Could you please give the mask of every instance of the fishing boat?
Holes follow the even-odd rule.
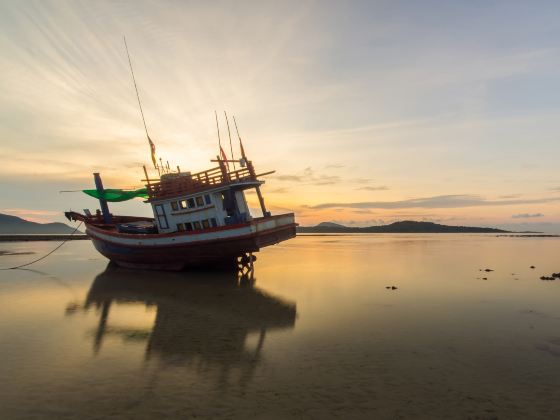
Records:
[[[64,213],[69,220],[84,222],[85,232],[91,239],[96,249],[108,259],[122,267],[148,269],[180,270],[192,266],[223,265],[241,263],[251,263],[254,258],[252,254],[267,246],[295,237],[297,224],[293,213],[273,215],[266,209],[261,189],[264,182],[260,177],[267,174],[257,174],[251,161],[243,157],[238,161],[239,169],[228,169],[231,160],[217,156],[216,167],[196,173],[172,171],[167,167],[159,177],[150,179],[144,165],[146,188],[131,191],[112,189],[104,189],[100,174],[94,174],[96,190],[83,190],[88,194],[99,199],[101,209],[93,213],[87,210],[83,214],[72,211]],[[121,201],[137,197],[145,198],[145,203],[151,206],[154,218],[113,215],[108,208],[108,201]],[[244,193],[249,189],[256,192],[262,214],[257,217],[252,216]]]
[[[71,211],[64,213],[69,220],[83,222],[96,250],[121,267],[147,269],[180,270],[192,266],[210,266],[240,264],[241,268],[251,265],[255,258],[252,254],[265,247],[295,237],[297,225],[293,213],[273,215],[266,209],[261,190],[264,181],[260,178],[275,171],[257,174],[251,161],[247,158],[235,118],[233,118],[239,142],[240,158],[235,160],[228,117],[224,110],[231,154],[229,158],[222,147],[218,117],[215,112],[219,150],[214,167],[197,173],[181,171],[179,165],[175,171],[160,158],[158,163],[155,145],[149,135],[127,44],[124,40],[139,108],[151,153],[151,159],[158,176],[151,178],[144,165],[145,187],[134,190],[104,189],[100,174],[94,173],[95,190],[82,190],[87,194],[99,199],[101,209],[93,213],[85,209],[83,214]],[[129,200],[139,197],[152,208],[153,218],[114,215],[109,211],[108,203]],[[245,194],[249,190],[255,190],[262,216],[252,217]]]

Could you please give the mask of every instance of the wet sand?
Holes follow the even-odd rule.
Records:
[[[560,280],[542,281],[538,277],[559,272],[558,238],[509,238],[479,235],[371,235],[357,236],[302,237],[259,253],[253,277],[224,272],[151,273],[116,269],[95,253],[88,241],[70,243],[31,271],[4,271],[0,280],[0,378],[0,418],[152,418],[157,417],[202,418],[524,418],[558,418],[560,414]],[[53,243],[10,243],[11,254],[0,255],[1,266],[19,264],[50,249]]]
[[[75,240],[89,240],[88,236],[84,234],[73,234],[75,235],[67,234],[10,234],[0,234],[0,242],[4,242],[41,241],[52,241]]]

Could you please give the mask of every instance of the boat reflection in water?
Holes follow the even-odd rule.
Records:
[[[296,316],[296,305],[273,297],[254,287],[253,269],[224,272],[162,272],[129,270],[115,266],[110,263],[105,270],[97,276],[91,286],[83,305],[69,305],[66,313],[71,314],[80,309],[87,310],[95,308],[99,314],[99,321],[93,339],[93,348],[96,353],[102,350],[103,341],[107,336],[116,335],[126,340],[146,340],[145,361],[155,360],[168,366],[194,365],[197,372],[217,371],[220,381],[227,381],[232,370],[240,373],[240,383],[249,380],[260,359],[267,331],[294,328]],[[130,319],[131,326],[111,327],[111,316],[118,316],[119,309],[131,304],[155,308],[155,320],[152,329],[134,327],[134,319]],[[250,335],[256,340],[248,340]],[[120,317],[118,324],[123,325]]]

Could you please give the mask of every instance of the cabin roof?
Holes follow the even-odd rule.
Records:
[[[225,189],[233,187],[237,187],[241,189],[251,188],[262,184],[263,181],[258,180],[251,162],[247,161],[246,166],[241,168],[230,171],[226,166],[224,161],[219,160],[220,166],[196,173],[192,174],[188,172],[172,172],[163,174],[157,179],[145,179],[146,186],[149,197],[147,201],[151,202],[215,190]]]

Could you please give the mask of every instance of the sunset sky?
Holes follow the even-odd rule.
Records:
[[[92,172],[101,172],[106,188],[141,187],[142,165],[151,161],[122,40],[126,35],[150,133],[160,157],[193,172],[209,168],[218,148],[213,110],[236,116],[249,157],[260,172],[276,169],[276,174],[265,179],[264,198],[273,212],[294,211],[300,224],[309,225],[324,221],[364,226],[403,220],[425,220],[454,225],[496,226],[514,229],[536,229],[560,234],[560,3],[516,1],[247,1],[243,2],[133,1],[0,1],[0,211],[37,221],[63,221],[63,211],[98,207],[95,200],[80,193],[58,193],[62,190],[92,188]],[[114,213],[150,215],[149,205],[135,201],[111,206]]]

